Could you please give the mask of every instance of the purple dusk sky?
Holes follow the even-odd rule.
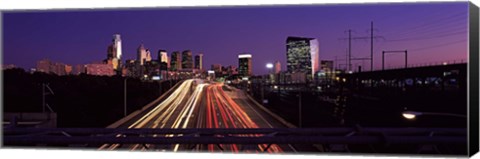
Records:
[[[3,13],[3,64],[13,64],[28,69],[36,66],[37,61],[44,58],[68,64],[85,64],[106,59],[107,47],[111,42],[113,34],[118,33],[122,35],[123,59],[136,59],[136,49],[142,43],[151,50],[155,60],[159,49],[166,49],[169,54],[174,51],[192,50],[194,55],[204,53],[204,68],[210,69],[211,64],[233,65],[238,66],[237,54],[244,52],[253,54],[253,69],[255,74],[266,73],[265,63],[279,60],[284,70],[286,66],[286,50],[285,41],[288,36],[296,36],[317,38],[320,46],[320,60],[345,59],[348,40],[340,40],[349,36],[344,32],[349,29],[353,30],[353,37],[369,36],[370,22],[374,21],[375,34],[385,38],[375,40],[374,53],[374,68],[381,68],[381,50],[409,50],[409,64],[420,64],[467,59],[468,27],[468,2],[439,3],[367,4],[276,6],[214,7],[190,8],[165,8],[127,9],[55,11],[13,11]],[[356,58],[365,58],[370,56],[370,40],[353,40],[352,45],[352,56]],[[386,56],[386,67],[401,67],[404,63],[402,54],[391,54]],[[352,61],[354,68],[362,63],[365,70],[370,70],[369,61]],[[342,60],[338,62],[344,66],[345,62]]]

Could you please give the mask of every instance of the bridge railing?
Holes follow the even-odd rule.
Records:
[[[423,63],[419,63],[409,64],[408,63],[407,68],[421,67],[436,66],[443,65],[460,64],[466,63],[469,61],[466,59],[456,59],[456,60],[438,61],[429,62]],[[406,67],[403,65],[393,66],[387,65],[386,67],[385,65],[385,70],[398,69],[403,69]],[[383,69],[379,68],[378,69],[374,69],[374,71],[380,71]],[[370,70],[366,69],[362,72],[367,72]]]
[[[10,145],[33,144],[463,144],[467,145],[466,128],[363,128],[357,127],[355,128],[269,128],[247,129],[138,129],[122,129],[98,128],[5,128],[3,141],[6,146]]]

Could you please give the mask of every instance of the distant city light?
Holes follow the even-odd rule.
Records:
[[[405,117],[407,119],[411,119],[409,120],[414,119],[415,119],[416,116],[413,114],[408,114],[404,113],[402,114],[404,118]]]
[[[153,75],[152,80],[160,80],[160,76],[154,76]]]
[[[267,62],[266,67],[269,69],[273,68],[273,64],[272,63],[268,63]]]
[[[238,55],[238,58],[250,58],[253,56],[250,54],[242,54]]]
[[[249,80],[248,77],[243,77],[242,80],[244,81],[248,81]]]
[[[447,65],[448,63],[447,62],[443,62],[443,65]]]
[[[416,116],[421,115],[423,114],[420,112],[410,111],[406,111],[402,113],[402,116],[406,118],[407,119],[411,120],[416,118]]]
[[[216,73],[212,70],[208,70],[208,72],[207,70],[208,74],[212,74]]]

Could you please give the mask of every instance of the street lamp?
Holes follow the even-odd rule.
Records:
[[[129,78],[125,77],[124,82],[124,117],[127,116],[127,79]]]
[[[267,63],[266,66],[268,69],[272,69],[273,68],[273,64],[271,63]]]
[[[262,104],[266,104],[264,95],[264,90],[265,84],[263,83],[266,83],[265,77],[266,76],[262,75],[261,88],[261,96]],[[270,72],[273,67],[273,64],[271,63],[267,63],[266,66],[267,69],[269,70],[267,75],[269,75]]]
[[[467,118],[467,116],[466,115],[458,114],[447,113],[431,112],[426,112],[408,111],[404,111],[402,114],[403,117],[407,119],[412,120],[416,118],[416,116],[426,115],[437,116],[448,116],[452,117]]]
[[[270,75],[273,71],[273,69],[274,65],[272,63],[267,63],[266,66],[267,70],[268,68],[268,72],[267,76],[268,74],[268,79],[267,79],[270,83]]]

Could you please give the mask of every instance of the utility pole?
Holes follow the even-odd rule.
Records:
[[[365,40],[370,39],[371,46],[370,51],[370,57],[368,58],[352,59],[355,60],[370,60],[370,66],[371,66],[370,70],[373,71],[373,40],[379,38],[385,38],[382,36],[374,36],[373,33],[374,30],[373,25],[373,21],[371,21],[371,27],[369,30],[370,32],[370,36],[358,37],[352,37],[351,34],[352,30],[348,30],[349,36],[348,38],[349,42],[348,54],[347,57],[346,64],[348,68],[348,71],[351,71],[351,66],[352,66],[351,62],[352,58],[351,53],[351,40]],[[347,38],[341,38],[341,40],[345,40]]]
[[[372,73],[373,71],[373,59],[374,61],[373,52],[373,21],[371,21],[371,31],[370,29],[371,35],[371,55],[370,60],[371,64],[371,68],[370,69]],[[370,82],[371,93],[373,94],[373,89],[374,83],[373,85],[373,80],[368,81]]]
[[[346,72],[352,71],[351,70],[351,45],[352,35],[351,37],[352,30],[350,29],[344,32],[348,32],[348,48],[346,56]],[[341,38],[342,40],[346,38]]]
[[[371,65],[371,71],[373,71],[373,37],[374,39],[373,32],[373,21],[371,21],[371,28],[370,33],[371,31],[371,37],[370,35],[371,39],[371,55],[370,59]]]
[[[348,48],[346,51],[345,65],[345,72],[348,72],[349,56],[348,55]]]
[[[351,71],[351,30],[350,29],[348,30],[349,34],[349,40],[348,55],[348,71]]]

